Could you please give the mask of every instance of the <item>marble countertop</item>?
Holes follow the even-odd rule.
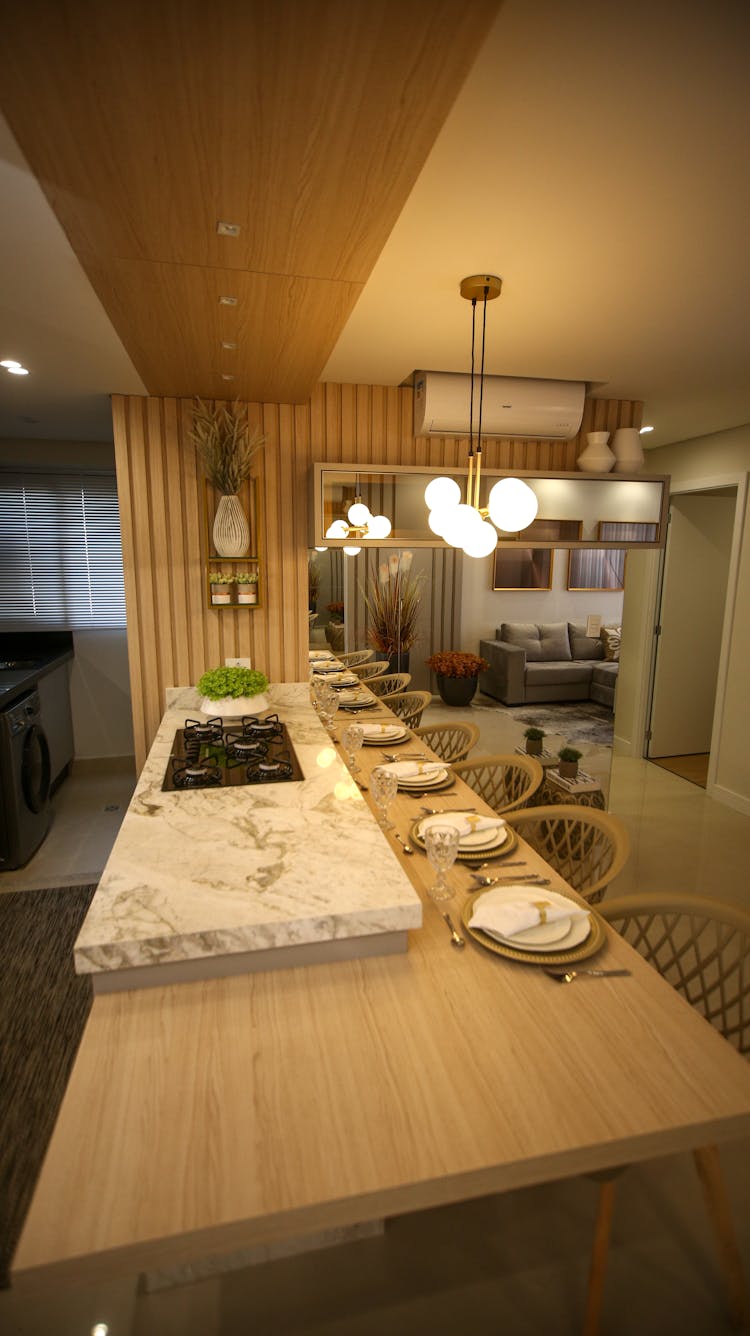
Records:
[[[76,972],[99,974],[311,944],[404,933],[422,925],[422,903],[310,705],[308,683],[273,685],[268,692],[271,707],[286,724],[305,778],[301,782],[169,793],[161,788],[176,729],[189,717],[200,717],[197,692],[191,688],[169,690],[168,706],[75,946]]]

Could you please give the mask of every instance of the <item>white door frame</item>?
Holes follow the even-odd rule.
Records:
[[[736,472],[679,482],[670,486],[670,497],[736,486],[737,493],[720,648],[706,790],[708,795],[719,801],[725,801],[724,795],[716,782],[718,763],[718,743],[723,722],[731,637],[736,605],[739,566],[744,516],[748,490],[748,472]],[[653,634],[650,661],[643,674],[633,737],[644,739],[642,755],[646,755],[645,737],[650,709],[652,686],[659,638]],[[649,609],[650,623],[655,627],[664,560],[654,563],[650,574]]]

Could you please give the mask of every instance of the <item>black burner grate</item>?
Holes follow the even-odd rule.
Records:
[[[177,730],[162,787],[166,792],[263,784],[303,780],[303,775],[286,727],[276,714],[259,719],[250,715],[225,726],[220,718],[186,719],[184,728]]]

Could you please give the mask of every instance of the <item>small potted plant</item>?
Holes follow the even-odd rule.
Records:
[[[207,670],[197,682],[197,689],[202,698],[200,707],[203,712],[209,715],[235,717],[262,712],[270,706],[265,694],[269,686],[269,681],[265,674],[257,670],[234,666],[230,667],[225,666]]]
[[[232,601],[233,587],[236,577],[219,571],[210,571],[209,576],[212,605],[229,605]]]
[[[344,602],[336,601],[326,605],[329,613],[331,622],[338,624],[342,624],[344,620]]]
[[[572,747],[565,746],[558,751],[559,763],[558,770],[560,775],[565,778],[576,779],[578,772],[578,763],[582,755],[580,751]]]
[[[490,667],[485,659],[470,652],[450,651],[441,651],[430,656],[426,661],[426,666],[435,672],[439,694],[445,704],[453,706],[465,706],[469,704],[477,690],[477,680],[480,673]]]
[[[524,735],[526,742],[526,753],[532,755],[541,755],[543,748],[543,740],[545,736],[545,732],[541,728],[534,726],[530,726],[525,730]]]
[[[237,585],[237,599],[240,604],[246,604],[253,605],[257,604],[257,596],[258,574],[251,572],[241,572],[235,574],[235,581]]]

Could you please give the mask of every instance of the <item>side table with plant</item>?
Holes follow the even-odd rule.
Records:
[[[489,668],[489,664],[485,659],[470,652],[452,651],[442,651],[434,654],[426,660],[426,666],[435,672],[439,694],[444,703],[450,706],[464,706],[470,703],[477,689],[477,680],[480,673]]]

